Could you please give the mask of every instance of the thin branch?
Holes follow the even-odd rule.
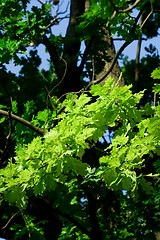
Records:
[[[50,93],[50,95],[52,91],[62,83],[66,75],[67,71],[67,62],[62,58],[61,58],[65,65],[65,68],[64,73],[60,81],[51,89]]]
[[[135,19],[135,21],[131,31],[131,34],[133,34],[136,28],[138,22],[141,16],[142,15],[145,8],[148,3],[148,1],[142,8],[138,14]]]
[[[89,53],[91,46],[91,45],[93,41],[94,36],[92,36],[90,40],[89,40],[87,44],[84,52],[83,55],[81,63],[79,67],[80,75],[81,75],[82,70],[83,72],[84,65],[86,61],[86,59]]]
[[[12,98],[13,97],[9,96],[10,104],[10,109],[8,113],[9,113],[9,132],[7,137],[6,138],[6,148],[7,148],[9,141],[10,137],[11,139],[12,131],[12,120],[11,116],[12,108]]]
[[[115,10],[114,11],[111,17],[111,20],[115,17],[117,13],[126,13],[133,10],[141,1],[142,0],[136,0],[134,4],[130,7],[129,7],[126,9],[122,10],[118,10],[118,9],[112,1],[113,0],[110,0],[111,3]]]
[[[125,13],[132,10],[134,8],[142,1],[140,0],[136,0],[134,4],[130,7],[124,10],[118,11],[121,13]]]
[[[93,72],[92,77],[92,81],[94,81],[95,77],[95,58],[96,57],[92,56],[92,61],[91,59],[92,63],[92,68]]]
[[[112,0],[110,0],[110,2],[112,5],[114,9],[114,11],[111,17],[111,20],[115,17],[118,11],[118,9],[115,5]]]
[[[11,221],[18,213],[17,211],[14,215],[13,213],[13,217],[12,215],[6,224],[5,225],[5,226],[2,227],[2,229],[4,229],[8,226]]]
[[[39,3],[44,4],[46,3],[41,0],[37,0]]]
[[[44,28],[46,29],[55,25],[59,25],[60,22],[65,19],[69,18],[69,15],[67,15],[61,18],[54,17],[53,21],[52,21]]]
[[[125,39],[119,38],[112,38],[113,41],[125,41]],[[145,38],[141,38],[142,40],[147,41],[149,39]]]
[[[81,89],[80,90],[76,92],[71,92],[73,91],[65,93],[62,95],[61,96],[57,101],[56,103],[57,105],[59,101],[60,103],[60,100],[68,94],[70,93],[71,94],[78,94],[76,95],[83,93],[87,93],[89,92],[84,90],[86,89],[83,88]],[[59,115],[59,112],[58,113]]]
[[[65,14],[68,10],[69,4],[69,0],[68,3],[66,7],[66,10],[62,12],[58,12],[56,15],[56,17],[59,15]]]
[[[30,231],[29,227],[27,223],[26,218],[22,210],[23,209],[20,209],[21,215],[23,219],[27,229],[29,238],[31,238],[31,235],[29,231]]]
[[[39,167],[38,170],[39,170],[49,165],[47,162],[45,165]]]
[[[30,122],[21,118],[14,114],[10,114],[11,118],[26,126],[32,130],[43,136],[44,136],[44,135],[46,132],[34,125]],[[9,113],[6,111],[0,109],[0,115],[1,115],[5,117],[9,118]]]
[[[151,2],[151,11],[150,12],[141,25],[140,24],[141,30],[149,18],[153,13],[153,4]]]

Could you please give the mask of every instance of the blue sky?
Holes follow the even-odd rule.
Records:
[[[141,57],[145,56],[146,52],[144,48],[146,45],[148,48],[149,44],[153,44],[157,49],[160,54],[160,36],[142,42],[141,53]],[[40,68],[48,69],[49,67],[49,62],[46,60],[49,59],[49,54],[45,52],[45,48],[44,45],[40,44],[37,49],[40,56],[42,60],[42,64],[41,64]],[[124,56],[127,55],[129,58],[129,60],[137,58],[136,57],[137,41],[135,41],[129,45],[123,52]],[[63,20],[59,25],[54,26],[52,31],[53,31],[55,35],[57,35],[62,34],[63,36],[65,35],[68,23],[68,19],[65,19],[67,20]],[[7,64],[7,69],[13,72],[14,73],[18,74],[20,67],[15,67],[11,62],[8,66]],[[29,7],[30,10],[33,5],[40,6],[42,5],[37,1],[39,0],[31,0]],[[122,41],[115,41],[116,52],[118,50],[123,43]],[[65,11],[66,10],[67,2],[69,1],[63,1],[63,3],[61,7],[61,12]],[[30,47],[28,48],[28,52],[32,49],[34,48]],[[52,12],[54,15],[53,9]],[[82,48],[83,49],[84,49],[83,45]]]

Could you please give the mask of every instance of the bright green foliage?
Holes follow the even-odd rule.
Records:
[[[144,107],[138,110],[136,106],[143,94],[143,93],[133,95],[130,90],[131,85],[119,88],[118,86],[113,88],[113,80],[109,79],[103,88],[99,85],[92,87],[91,94],[97,97],[95,101],[90,103],[91,97],[83,94],[73,102],[72,97],[68,97],[64,102],[65,106],[65,110],[59,117],[62,119],[56,127],[45,134],[44,138],[38,137],[34,138],[32,142],[26,146],[18,146],[16,152],[16,164],[9,163],[6,168],[0,170],[1,182],[1,186],[0,191],[4,193],[4,198],[11,203],[15,204],[20,207],[25,207],[27,204],[27,191],[32,189],[35,195],[42,195],[47,191],[53,191],[56,187],[58,183],[65,184],[69,179],[71,173],[73,177],[80,176],[84,176],[91,171],[89,164],[81,162],[81,157],[89,146],[89,140],[97,141],[102,137],[106,129],[106,125],[111,127],[115,126],[117,121],[121,121],[121,127],[116,130],[112,143],[106,150],[106,154],[100,158],[100,166],[94,175],[101,177],[104,181],[107,187],[114,190],[126,190],[135,192],[140,183],[144,189],[148,194],[152,189],[150,183],[146,182],[143,175],[137,176],[135,170],[141,168],[144,161],[143,156],[147,154],[152,156],[152,154],[160,155],[160,118],[159,105],[156,107],[152,107],[152,115],[144,120],[144,117],[147,113]],[[45,112],[39,112],[36,119],[41,121],[45,116]],[[134,128],[138,128],[138,132],[134,131]],[[108,149],[110,153],[107,154]]]
[[[160,79],[160,68],[156,68],[152,73],[151,76],[153,79]]]

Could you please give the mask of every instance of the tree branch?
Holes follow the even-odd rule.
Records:
[[[11,221],[18,213],[19,212],[17,212],[13,214],[10,218],[5,225],[5,226],[2,227],[2,229],[4,229],[8,226]]]
[[[115,17],[117,13],[126,13],[134,9],[138,4],[139,2],[140,4],[141,0],[136,0],[134,4],[130,7],[129,7],[126,9],[122,10],[118,10],[118,9],[112,1],[113,0],[110,0],[111,3],[115,10],[114,11],[112,17],[111,15],[111,20]]]
[[[74,218],[72,216],[65,213],[63,213],[59,210],[58,209],[54,209],[55,212],[59,215],[65,218],[76,226],[78,227],[76,228],[79,228],[82,232],[83,233],[84,233],[90,237],[91,237],[91,235],[90,231],[86,230],[88,229],[86,228]]]
[[[8,112],[0,109],[0,115],[2,115],[2,116],[7,118],[11,117],[13,119],[26,126],[32,130],[43,136],[44,136],[46,132],[39,128],[34,125],[30,122],[21,118],[14,114],[11,114]]]
[[[128,45],[132,42],[134,41],[132,40],[130,41],[126,41],[121,47],[116,54],[115,57],[112,62],[108,70],[104,75],[103,77],[94,81],[91,81],[87,86],[85,89],[86,91],[91,85],[96,84],[97,84],[103,81],[111,72],[119,56]],[[130,34],[134,34],[134,32],[135,30],[139,19],[143,13],[143,9],[144,11],[146,4],[147,6],[147,2],[142,8],[140,12],[138,14],[136,18],[132,28]],[[140,0],[139,0],[135,2],[134,6],[140,2]],[[150,16],[152,11],[151,11],[149,15]],[[141,28],[143,27],[142,25]],[[142,24],[143,26],[143,23]]]
[[[39,3],[44,4],[46,3],[41,0],[38,0]]]
[[[93,41],[94,36],[93,35],[86,45],[86,47],[82,58],[80,66],[79,65],[80,75],[81,75],[82,70],[83,72],[84,65],[86,61],[86,59],[89,53],[91,45]]]
[[[140,0],[136,0],[134,4],[130,7],[126,9],[119,11],[121,13],[125,13],[132,10],[134,8],[142,1]]]
[[[150,12],[143,22],[142,24],[141,22],[140,28],[141,26],[141,30],[149,18],[153,13],[153,4],[151,4],[151,11]]]
[[[63,76],[63,71],[64,73],[62,66],[64,66],[64,64],[61,60],[57,52],[57,50],[55,44],[50,42],[46,35],[44,35],[43,38],[43,42],[47,49],[50,55],[51,59],[51,61],[54,65],[56,73],[59,79],[61,79]]]

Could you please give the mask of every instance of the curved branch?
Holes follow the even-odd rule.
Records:
[[[114,11],[112,17],[111,15],[111,20],[115,17],[117,13],[126,13],[134,9],[141,1],[142,0],[136,0],[133,5],[129,7],[126,9],[122,10],[118,10],[118,9],[112,1],[113,0],[110,0],[111,3],[115,10]]]
[[[44,4],[46,3],[41,0],[38,0],[39,3]]]
[[[118,12],[122,13],[125,13],[132,10],[134,8],[138,5],[139,2],[140,4],[141,0],[136,0],[134,4],[130,7],[121,11]]]
[[[2,229],[4,229],[8,226],[11,221],[18,213],[19,212],[17,212],[13,214],[10,218],[5,225],[5,226],[2,227]]]
[[[13,119],[26,126],[32,130],[43,136],[44,136],[46,132],[34,125],[30,122],[26,120],[21,118],[14,114],[12,114],[6,111],[0,109],[0,115],[2,115],[2,116],[7,118],[11,117]]]
[[[150,12],[143,22],[142,24],[141,22],[140,28],[142,29],[145,24],[149,18],[153,13],[153,4],[151,4],[151,11]]]

